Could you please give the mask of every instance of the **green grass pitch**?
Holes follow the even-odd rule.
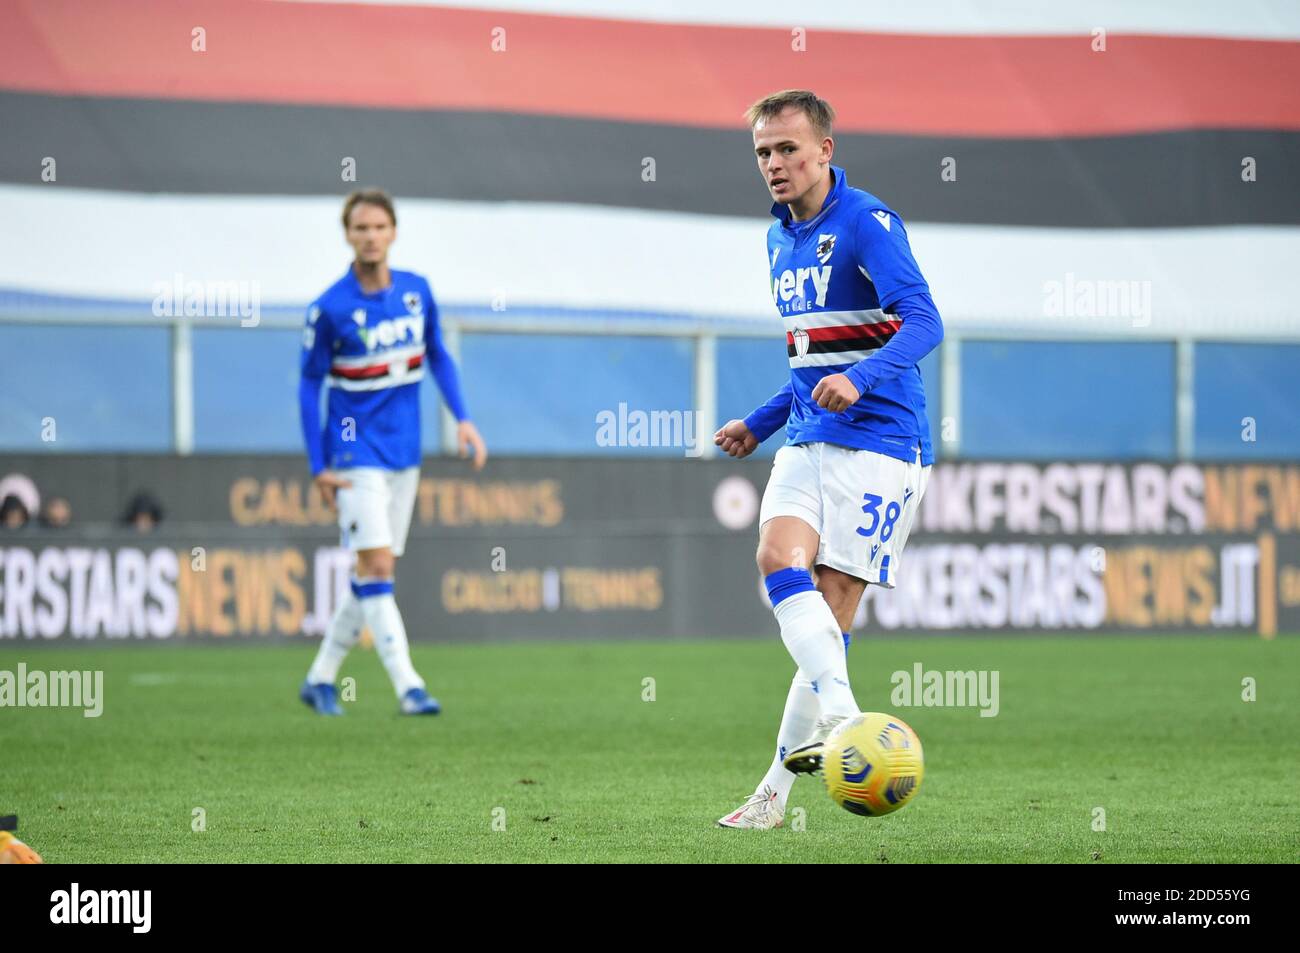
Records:
[[[769,832],[721,830],[713,822],[747,796],[768,765],[792,667],[779,640],[415,646],[413,659],[446,709],[436,718],[403,718],[375,653],[356,650],[341,674],[356,678],[357,698],[337,720],[314,716],[296,697],[315,647],[217,646],[48,649],[11,644],[0,649],[0,669],[100,669],[104,673],[105,711],[97,720],[68,709],[0,708],[0,813],[19,813],[20,835],[52,862],[887,862],[1294,862],[1300,859],[1300,640],[1197,637],[887,639],[861,634],[850,650],[851,676],[862,707],[895,713],[915,727],[925,745],[926,775],[913,803],[888,818],[860,819],[831,804],[816,777],[796,782],[785,828]],[[890,704],[890,674],[920,662],[928,669],[1000,671],[1000,714],[982,719],[975,708],[901,708]],[[1256,679],[1257,701],[1241,699],[1245,677]],[[206,831],[193,831],[195,808],[205,811]],[[654,678],[654,701],[643,701],[645,678]],[[1097,807],[1105,809],[1105,831],[1093,830]]]

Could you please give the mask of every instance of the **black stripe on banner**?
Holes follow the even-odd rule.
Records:
[[[836,339],[821,341],[810,341],[806,353],[810,354],[821,353],[834,353],[850,351],[879,349],[893,336],[892,332],[885,336],[842,339]],[[797,354],[796,345],[788,343],[788,356],[794,358]]]
[[[326,107],[48,96],[0,92],[0,182],[40,184],[44,157],[57,159],[57,185],[148,192],[259,194],[344,194],[352,188],[339,175],[345,157],[355,158],[358,182],[385,186],[399,197],[564,202],[766,218],[770,200],[756,170],[748,132],[497,113],[416,112]],[[1213,130],[1065,140],[1027,140],[865,135],[838,136],[835,161],[847,168],[850,182],[882,197],[908,221],[1077,227],[1164,227],[1241,224],[1300,224],[1300,132]],[[1257,181],[1242,181],[1243,160],[1253,159]],[[948,158],[956,180],[940,177]],[[653,179],[642,178],[653,158]]]

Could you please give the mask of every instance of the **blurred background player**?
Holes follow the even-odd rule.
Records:
[[[342,661],[367,626],[405,714],[438,714],[440,707],[411,663],[406,630],[393,593],[395,562],[404,550],[418,484],[421,454],[419,387],[427,363],[457,424],[457,440],[462,456],[472,453],[476,471],[486,463],[486,448],[464,405],[457,369],[440,336],[437,310],[428,282],[420,274],[389,269],[387,253],[396,236],[396,216],[391,198],[380,189],[353,192],[344,204],[343,226],[356,257],[345,275],[309,306],[303,341],[300,394],[302,425],[312,477],[328,506],[337,511],[343,545],[357,554],[350,591],[336,610],[299,694],[318,714],[341,715],[335,683]],[[323,429],[320,418],[320,386],[328,378],[328,408]]]
[[[716,433],[714,442],[733,457],[744,457],[785,423],[788,443],[777,452],[760,509],[760,540],[756,557],[785,643],[797,666],[779,731],[776,757],[751,797],[717,823],[727,827],[768,829],[781,825],[794,776],[820,768],[822,742],[836,725],[859,710],[849,685],[846,657],[850,626],[867,583],[895,586],[901,554],[927,484],[933,459],[919,361],[942,341],[942,324],[897,215],[876,197],[846,184],[844,170],[833,165],[832,108],[810,91],[786,89],[755,103],[748,112],[758,166],[774,201],[768,245],[772,295],[785,323],[791,379],[770,400],[743,420],[731,420]]]

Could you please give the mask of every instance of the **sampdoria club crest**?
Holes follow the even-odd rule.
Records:
[[[832,256],[836,241],[836,236],[833,234],[821,234],[818,239],[818,243],[816,249],[816,257],[821,264],[826,264]]]
[[[802,358],[807,355],[809,347],[809,335],[806,330],[796,327],[792,333],[796,356]]]

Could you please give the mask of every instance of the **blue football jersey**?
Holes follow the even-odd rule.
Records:
[[[855,449],[866,449],[925,465],[933,462],[924,390],[916,361],[936,345],[943,332],[929,299],[929,288],[914,259],[901,218],[875,196],[847,185],[843,169],[832,166],[833,184],[818,215],[804,222],[792,222],[788,207],[774,203],[771,211],[777,218],[767,233],[772,297],[785,325],[787,354],[791,371],[787,443],[825,442]],[[912,296],[924,296],[926,316],[927,327],[909,343],[908,359],[900,373],[876,373],[871,361],[904,325],[894,305]],[[853,371],[849,375],[863,396],[844,412],[832,412],[818,406],[810,394],[824,376]]]
[[[313,475],[325,468],[375,467],[399,470],[419,464],[421,435],[419,387],[427,364],[435,376],[451,411],[459,421],[467,418],[454,362],[441,341],[436,307],[428,282],[417,274],[392,269],[390,287],[373,293],[364,292],[350,266],[347,273],[309,306],[303,337],[300,395],[304,434]],[[318,417],[319,386],[324,380],[329,386],[326,419],[322,430]]]

